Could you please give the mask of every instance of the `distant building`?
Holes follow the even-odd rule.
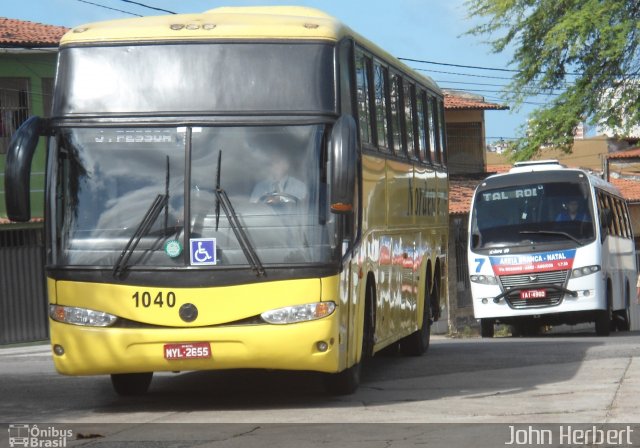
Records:
[[[486,102],[482,96],[451,90],[445,90],[445,116],[448,151],[448,164],[450,174],[471,173],[483,172],[486,165],[485,144],[486,139],[484,110],[507,110],[508,106],[494,103]]]

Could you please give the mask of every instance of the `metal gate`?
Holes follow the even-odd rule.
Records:
[[[45,291],[43,228],[41,227],[22,229],[0,229],[0,344],[9,344],[44,340],[48,339],[47,301]]]

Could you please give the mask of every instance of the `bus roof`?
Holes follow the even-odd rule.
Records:
[[[621,193],[614,185],[595,175],[587,171],[577,168],[570,168],[561,164],[556,160],[538,160],[540,161],[517,162],[508,172],[504,173],[495,174],[488,177],[478,186],[478,189],[485,186],[487,181],[490,182],[495,179],[500,180],[500,184],[504,184],[506,178],[515,175],[530,173],[555,172],[564,171],[568,172],[570,171],[582,173],[592,186],[596,187],[618,196],[622,197]],[[536,175],[536,179],[544,180],[543,176]]]
[[[138,42],[142,43],[157,42],[201,42],[211,40],[230,40],[234,41],[263,39],[270,40],[325,40],[331,42],[337,42],[345,37],[352,37],[378,57],[411,74],[415,78],[440,94],[440,89],[432,79],[415,71],[371,42],[359,35],[335,18],[318,9],[298,6],[260,6],[256,7],[220,7],[197,14],[187,14],[152,16],[91,23],[75,27],[63,36],[60,43],[61,48],[76,45],[88,45]]]
[[[520,162],[516,162],[509,172],[511,173],[522,172],[539,171],[543,171],[561,169],[565,168],[565,166],[561,165],[558,160],[552,159],[548,160],[530,161]]]

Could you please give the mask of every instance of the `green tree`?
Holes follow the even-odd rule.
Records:
[[[505,99],[513,103],[517,110],[529,96],[561,92],[530,114],[528,124],[521,129],[522,137],[513,145],[511,155],[514,160],[527,160],[536,154],[544,144],[571,152],[574,128],[583,120],[592,125],[599,123],[618,130],[622,134],[627,133],[631,126],[640,124],[640,0],[466,0],[470,18],[479,19],[480,24],[469,30],[468,34],[485,37],[493,52],[514,51],[510,65],[517,70],[505,93]]]

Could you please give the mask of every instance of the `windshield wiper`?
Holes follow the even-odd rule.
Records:
[[[519,232],[519,234],[532,234],[555,235],[560,235],[572,240],[581,246],[585,244],[573,236],[566,232],[558,231],[538,230],[536,231],[524,230]]]
[[[118,260],[113,269],[112,273],[114,277],[117,277],[123,273],[130,258],[142,237],[147,234],[157,219],[163,208],[165,208],[168,202],[168,195],[158,194],[149,208],[143,217],[137,228],[125,247],[120,254]]]
[[[216,198],[216,230],[218,226],[220,210],[221,206],[237,239],[245,256],[258,276],[265,276],[265,270],[257,254],[243,228],[232,204],[226,192],[221,186],[220,182],[221,172],[221,149],[218,157],[218,166],[215,192]]]

